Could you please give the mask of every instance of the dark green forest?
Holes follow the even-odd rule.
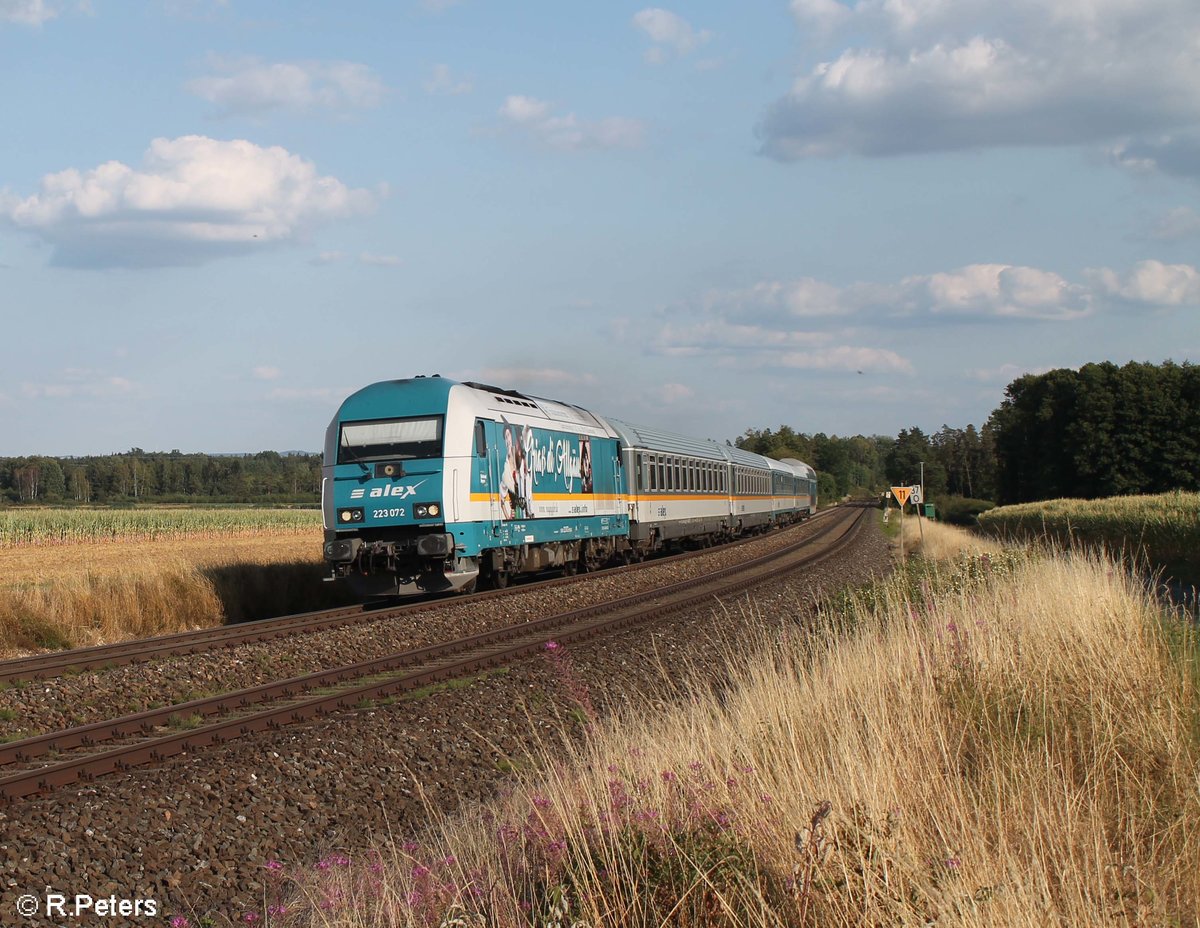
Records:
[[[749,429],[735,442],[741,448],[778,458],[797,457],[818,470],[820,496],[827,500],[849,495],[875,494],[887,486],[917,484],[923,470],[927,497],[953,509],[960,498],[1005,504],[1061,497],[1090,498],[1200,488],[1200,367],[1189,363],[1131,363],[1121,366],[1108,362],[1020,377],[1008,385],[1002,405],[980,426],[944,427],[929,436],[917,427],[901,429],[895,437],[808,434],[783,424],[777,429]],[[119,454],[73,458],[34,457],[0,458],[0,503],[71,504],[133,504],[144,503],[294,505],[318,505],[320,489],[320,455],[266,451],[241,457],[134,450]]]
[[[319,503],[321,456],[317,454],[264,452],[251,455],[213,455],[173,452],[145,452],[137,448],[118,454],[69,458],[40,457],[0,458],[0,502],[46,504],[136,504],[143,503],[293,505],[315,506]]]
[[[1133,363],[1120,366],[1108,362],[1020,377],[1007,386],[1004,401],[981,427],[945,427],[930,436],[918,428],[902,429],[896,437],[848,438],[798,433],[785,426],[776,431],[749,429],[737,442],[741,448],[778,457],[797,456],[817,469],[823,498],[877,491],[882,487],[918,483],[922,460],[927,497],[944,502],[949,497],[975,498],[1005,504],[1065,497],[1087,498],[1200,489],[1200,365]]]

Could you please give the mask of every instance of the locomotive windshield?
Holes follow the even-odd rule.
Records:
[[[372,461],[441,457],[443,448],[442,438],[443,416],[414,418],[343,423],[339,439],[338,464]]]

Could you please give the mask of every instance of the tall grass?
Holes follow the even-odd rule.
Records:
[[[906,551],[917,553],[931,561],[952,561],[964,556],[1001,555],[1005,549],[999,541],[939,522],[927,519],[906,518],[904,522],[904,542]]]
[[[1174,570],[1184,569],[1191,578],[1200,579],[1200,494],[1178,491],[1158,495],[1117,497],[1094,500],[1062,499],[1000,507],[981,514],[979,518],[980,526],[991,534],[1009,538],[1048,537],[1061,544],[1083,543],[1103,546],[1111,551],[1146,557],[1155,566],[1165,565]]]
[[[326,858],[313,873],[293,875],[299,887],[284,904],[280,894],[268,915],[311,926],[586,925],[593,926],[1124,925],[1200,925],[1200,702],[1195,688],[1195,636],[1179,627],[1169,648],[1158,607],[1135,580],[1104,558],[1076,555],[1036,558],[987,555],[962,577],[915,583],[903,575],[823,619],[808,635],[783,618],[746,658],[733,656],[735,684],[711,695],[699,684],[690,703],[655,715],[636,712],[591,727],[586,741],[548,744],[534,774],[503,800],[454,820],[438,819],[422,844],[389,842],[357,860]]]

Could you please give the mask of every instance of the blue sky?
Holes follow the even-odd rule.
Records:
[[[982,424],[1015,375],[1094,361],[1200,361],[1200,5],[1193,0],[806,0],[668,5],[432,0],[338,4],[195,0],[0,0],[0,426],[0,455],[108,453],[132,448],[220,452],[317,448],[340,398],[371,381],[435,372],[551,396],[626,419],[719,439],[778,424],[841,435]]]

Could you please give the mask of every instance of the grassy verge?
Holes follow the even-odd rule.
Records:
[[[438,821],[423,843],[390,842],[359,858],[333,854],[305,873],[279,873],[267,910],[253,919],[316,926],[535,925],[643,926],[1072,925],[1122,924],[1186,926],[1200,925],[1200,734],[1194,632],[1180,626],[1165,634],[1161,611],[1138,583],[1107,560],[1079,555],[1039,557],[957,552],[936,570],[929,559],[876,588],[826,608],[820,628],[803,635],[786,618],[737,664],[737,685],[711,697],[700,684],[692,704],[655,715],[637,713],[591,725],[584,744],[554,743],[507,797],[460,819]]]
[[[1001,507],[979,515],[980,526],[989,533],[1006,538],[1049,538],[1066,547],[1078,543],[1103,547],[1115,554],[1142,558],[1154,567],[1165,567],[1170,575],[1193,582],[1200,581],[1200,493],[1174,492],[1150,496],[1133,496],[1094,500],[1063,499]]]

